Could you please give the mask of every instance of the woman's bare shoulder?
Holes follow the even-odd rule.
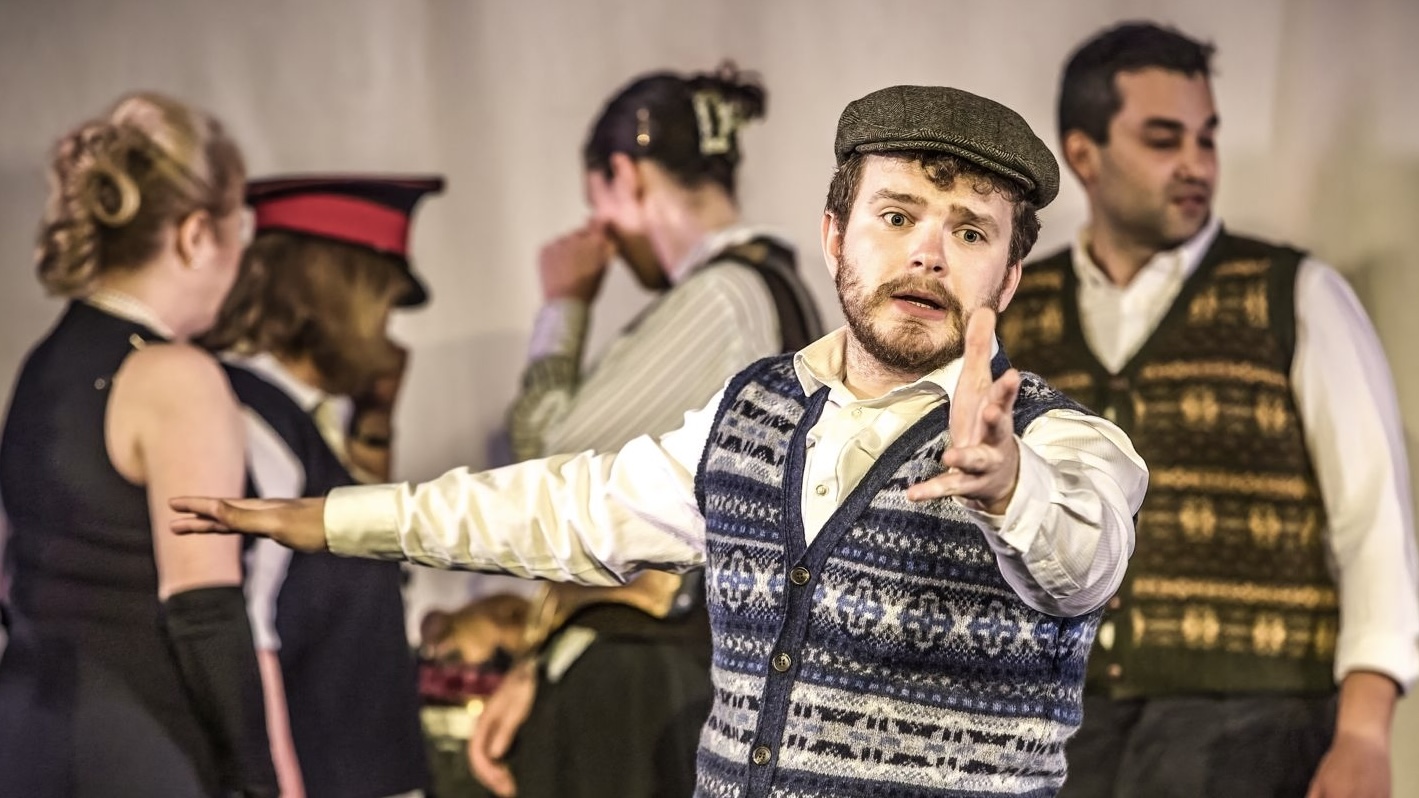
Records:
[[[143,347],[128,357],[119,375],[119,380],[130,387],[135,397],[154,401],[161,404],[177,401],[185,403],[205,399],[231,403],[231,388],[225,373],[217,359],[209,352],[191,344],[183,343],[154,343]]]

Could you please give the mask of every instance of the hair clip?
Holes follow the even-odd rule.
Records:
[[[636,142],[638,146],[644,148],[648,147],[651,141],[649,111],[645,108],[639,108],[636,113],[637,123],[637,129]]]
[[[699,130],[699,147],[702,155],[718,155],[730,152],[733,144],[733,137],[739,121],[736,106],[724,100],[718,92],[707,90],[694,92],[692,99]]]

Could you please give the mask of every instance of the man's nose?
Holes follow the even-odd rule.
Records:
[[[1210,186],[1216,173],[1216,156],[1215,149],[1196,140],[1190,140],[1184,144],[1178,166],[1178,176],[1182,179],[1205,183]]]
[[[911,257],[911,269],[941,273],[947,270],[947,265],[944,228],[940,226],[919,225],[912,240]]]

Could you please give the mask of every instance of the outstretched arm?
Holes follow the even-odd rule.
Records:
[[[327,499],[272,500],[174,499],[173,508],[195,515],[173,522],[178,533],[241,532],[266,536],[298,550],[411,561],[435,567],[506,572],[518,576],[611,585],[643,567],[679,569],[702,564],[704,523],[694,499],[693,478],[719,401],[717,396],[707,408],[687,415],[685,426],[658,439],[639,437],[614,454],[581,453],[526,462],[486,472],[457,469],[425,484],[364,486],[338,489]]]

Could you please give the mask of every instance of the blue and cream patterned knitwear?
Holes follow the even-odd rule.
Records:
[[[1006,582],[982,533],[953,501],[910,502],[906,487],[940,473],[950,411],[944,402],[895,440],[806,549],[800,514],[806,436],[825,407],[827,388],[807,397],[793,371],[791,355],[763,360],[741,373],[727,388],[697,475],[697,494],[707,522],[707,593],[714,637],[714,706],[701,738],[697,795],[701,798],[773,798],[967,796],[1053,796],[1065,778],[1064,741],[1079,725],[1086,660],[1100,613],[1074,618],[1051,617],[1026,605]],[[1024,374],[1014,419],[1017,432],[1051,408],[1082,409],[1033,375]],[[992,365],[999,374],[1009,365],[1000,355]]]

